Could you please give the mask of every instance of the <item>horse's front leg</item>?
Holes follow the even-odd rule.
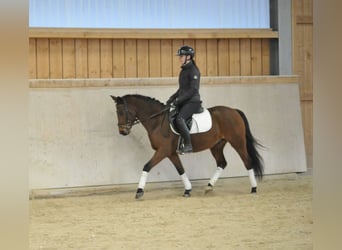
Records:
[[[159,150],[155,152],[153,156],[144,166],[139,182],[138,187],[135,198],[137,199],[141,198],[144,194],[144,190],[146,183],[148,175],[151,169],[156,165],[163,159],[165,158],[165,154],[161,151]]]
[[[178,155],[176,153],[168,157],[175,167],[182,180],[185,187],[185,190],[183,196],[186,197],[190,197],[191,195],[192,186],[190,181],[186,174],[182,164]]]

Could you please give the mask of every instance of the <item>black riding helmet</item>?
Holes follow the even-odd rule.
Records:
[[[190,55],[192,59],[195,55],[195,51],[192,47],[188,46],[183,46],[179,48],[176,55],[178,56],[185,55]]]

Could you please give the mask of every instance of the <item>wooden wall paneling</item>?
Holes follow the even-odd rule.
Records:
[[[149,76],[152,77],[160,77],[161,75],[161,40],[157,39],[151,39],[153,40],[149,40],[149,60],[150,58],[149,67]]]
[[[86,39],[75,39],[75,62],[76,78],[88,78],[88,40]]]
[[[125,43],[124,39],[113,39],[113,77],[124,78],[126,74],[125,69]]]
[[[62,47],[63,61],[62,59],[63,65],[63,78],[75,78],[76,76],[76,71],[75,48],[75,39],[69,38],[64,38],[66,39],[62,39]]]
[[[32,79],[36,79],[37,77],[37,59],[36,42],[37,38],[29,38],[29,74],[29,78]]]
[[[88,42],[88,67],[89,73],[88,71],[89,77],[90,78],[100,78],[101,76],[101,69],[100,50],[100,39],[89,39]]]
[[[233,76],[237,76],[241,74],[240,71],[240,43],[239,39],[230,39],[229,42],[229,57],[230,75]]]
[[[312,25],[304,24],[303,30],[304,36],[304,45],[303,52],[304,56],[303,69],[303,80],[302,91],[302,95],[304,99],[312,99],[313,93],[313,29]]]
[[[221,76],[228,76],[229,74],[229,40],[227,39],[218,39],[218,49],[217,53],[218,63],[218,75]]]
[[[50,53],[49,52],[49,39],[45,38],[41,38],[36,40],[37,52],[37,78],[39,78],[46,79],[50,77],[50,71],[49,64],[50,66],[49,57]]]
[[[50,55],[50,78],[56,78],[54,79],[61,78],[62,78],[63,74],[63,70],[62,53],[62,39],[58,38],[52,38],[48,41],[50,42],[49,47],[50,45],[50,51],[49,49]]]
[[[136,53],[137,48],[136,39],[126,39],[125,42],[125,74],[126,72],[125,77],[137,77],[137,51]]]
[[[217,39],[211,39],[207,40],[207,63],[207,76],[217,76],[218,74],[218,44]]]
[[[149,40],[147,39],[138,39],[137,42],[137,73],[138,77],[149,77]]]
[[[100,42],[100,66],[101,64],[100,73],[100,77],[103,78],[112,78],[113,76],[113,56],[112,39],[101,39]]]
[[[180,69],[181,64],[180,66],[179,60],[177,56],[172,56],[172,70],[173,68],[172,76],[176,77],[177,76],[179,75]],[[173,55],[177,55],[176,54],[179,48],[183,45],[184,45],[183,40],[179,39],[175,39],[173,40],[172,41],[172,51]]]
[[[250,76],[251,74],[251,43],[250,39],[245,39],[245,38],[240,40],[240,59],[241,75],[244,76]]]
[[[262,56],[261,54],[262,60],[262,75],[270,75],[270,41],[267,39],[262,39],[262,45],[261,43],[262,49]]]
[[[207,40],[203,39],[200,39],[196,40],[196,63],[201,73],[201,76],[207,76]]]
[[[262,75],[262,50],[261,39],[252,39],[251,42],[251,75]]]
[[[244,75],[249,75],[247,60],[240,61],[245,55],[231,52],[236,49],[243,53],[244,41],[251,39],[262,39],[262,74],[269,74],[269,51],[265,52],[265,47],[269,50],[268,39],[278,39],[278,33],[271,30],[257,30],[253,29],[247,30],[195,30],[176,30],[170,31],[162,30],[148,30],[140,31],[109,29],[38,29],[32,28],[29,33],[30,41],[30,77],[39,78],[55,78],[72,77],[75,70],[75,77],[84,78],[114,77],[159,76],[177,76],[179,72],[179,64],[177,59],[174,55],[178,48],[185,44],[194,47],[197,53],[197,64],[200,64],[203,75],[241,75],[242,70]],[[58,39],[62,40],[62,52],[64,39],[75,39],[75,65],[65,65],[63,52],[62,65],[63,74],[59,76],[61,70],[58,52]],[[146,72],[146,64],[141,64],[143,58],[142,50],[138,49],[137,40],[151,39],[151,43],[160,41],[160,57],[157,61],[148,57],[158,56],[150,52],[147,58],[150,67]],[[250,56],[253,60],[250,65],[252,74],[258,75],[260,71],[257,55],[254,48],[256,44],[252,43]],[[309,15],[304,13],[294,19],[306,25],[312,19]],[[49,60],[44,50],[44,43],[42,39],[52,39],[48,47]],[[213,56],[212,50],[217,51],[216,60]],[[306,0],[299,6],[304,6],[310,0]],[[223,47],[226,54],[218,53]],[[168,52],[163,53],[165,49],[171,51],[171,58]],[[237,44],[241,39],[241,45]],[[224,48],[228,45],[228,51]]]
[[[186,45],[191,47],[195,49],[196,52],[196,43],[194,39],[185,39],[184,38],[183,43],[182,45]],[[176,54],[177,50],[173,53]]]
[[[173,53],[172,48],[172,43],[171,39],[162,39],[161,42],[161,76],[164,77],[171,77],[172,75],[172,55],[173,57],[175,53]]]

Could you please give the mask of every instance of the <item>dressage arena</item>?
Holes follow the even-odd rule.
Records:
[[[204,190],[215,169],[215,164],[208,151],[182,156],[182,160],[192,184],[192,198],[183,198],[184,186],[177,173],[167,160],[161,162],[151,172],[147,181],[143,199],[138,201],[134,198],[142,166],[152,155],[146,132],[142,126],[136,126],[128,137],[118,134],[114,103],[109,97],[110,94],[122,95],[133,91],[130,87],[85,89],[32,89],[30,93],[30,156],[30,224],[29,233],[30,249],[219,249],[312,249],[312,175],[307,172],[297,85],[293,83],[268,83],[255,86],[248,84],[206,85],[202,87],[206,108],[217,103],[238,107],[245,111],[249,119],[253,133],[268,147],[260,152],[265,160],[265,178],[259,185],[257,195],[250,194],[250,182],[241,161],[228,146],[226,152],[228,166],[214,187],[214,191],[205,195]],[[139,94],[152,95],[163,101],[172,91],[172,86],[157,87],[149,86],[139,88]]]
[[[312,173],[302,174],[285,174],[265,176],[263,181],[259,185],[257,194],[249,194],[249,177],[227,178],[220,179],[217,183],[214,191],[205,195],[204,190],[207,180],[201,180],[193,181],[193,188],[192,197],[186,198],[182,197],[184,187],[181,181],[157,183],[147,183],[144,198],[140,200],[134,200],[136,185],[119,185],[88,189],[84,188],[72,193],[46,197],[41,192],[39,197],[32,195],[30,202],[30,216],[29,233],[30,249],[166,249],[309,249],[313,249],[312,236],[313,225],[312,208]]]

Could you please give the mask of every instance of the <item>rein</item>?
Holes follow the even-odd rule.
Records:
[[[146,121],[150,119],[152,119],[160,115],[169,110],[169,107],[167,107],[158,112],[149,116],[147,119],[140,121],[140,120],[136,118],[133,123],[132,126]]]
[[[139,120],[136,116],[135,119],[131,122],[129,119],[129,112],[127,103],[125,99],[123,97],[122,99],[124,104],[124,108],[126,119],[126,124],[119,124],[119,126],[129,126],[131,127],[140,123],[147,121],[147,120],[152,119],[160,115],[169,110],[170,107],[168,106],[160,111],[154,114],[150,115],[147,119],[141,120]]]

